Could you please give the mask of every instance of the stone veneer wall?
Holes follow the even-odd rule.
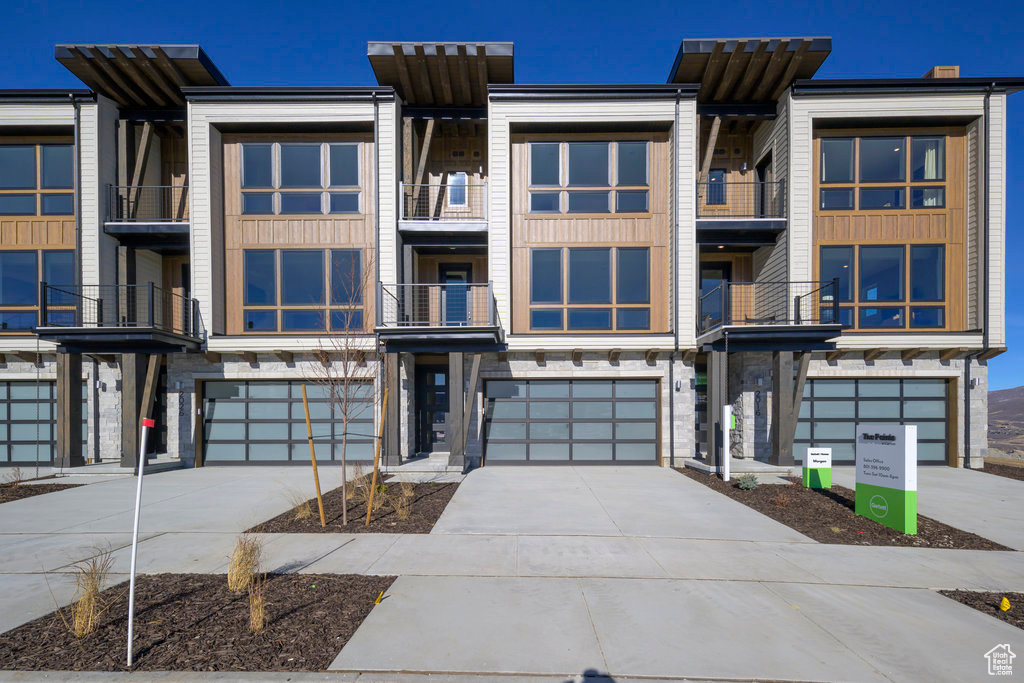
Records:
[[[736,423],[730,447],[732,458],[769,460],[771,447],[770,434],[770,419],[772,388],[771,366],[772,362],[772,352],[746,352],[730,354],[729,362],[729,394]]]

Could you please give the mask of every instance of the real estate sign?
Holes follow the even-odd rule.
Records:
[[[819,489],[831,489],[832,455],[832,448],[807,448],[803,463],[803,485],[808,488]]]
[[[910,534],[916,534],[917,528],[917,425],[879,424],[858,424],[856,430],[856,479],[855,512],[891,528]]]

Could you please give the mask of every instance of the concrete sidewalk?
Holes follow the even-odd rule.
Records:
[[[1024,632],[927,590],[748,582],[606,579],[511,579],[468,577],[400,577],[331,665],[332,670],[568,675],[588,669],[623,676],[807,680],[970,680],[985,676],[984,653],[997,643],[1024,644]]]
[[[1024,550],[1024,512],[1021,505],[1024,500],[1024,482],[969,469],[942,467],[918,467],[918,513],[959,529],[973,533],[1017,550]],[[852,489],[856,486],[856,475],[854,467],[836,467],[833,472],[833,483]]]

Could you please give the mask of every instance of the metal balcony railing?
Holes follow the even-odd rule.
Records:
[[[486,183],[472,184],[449,184],[401,184],[402,209],[401,220],[411,221],[478,222],[486,220]]]
[[[802,325],[835,324],[839,321],[838,279],[822,282],[724,282],[701,296],[699,302],[698,334],[702,334],[717,327],[725,325]]]
[[[381,303],[379,327],[427,327],[431,328],[498,327],[497,312],[492,283],[404,284],[378,284],[378,299]]]
[[[198,302],[152,284],[81,286],[50,285],[43,281],[40,285],[40,328],[101,328],[106,329],[129,328],[146,328],[194,338],[201,338]]]
[[[784,181],[763,182],[737,182],[709,181],[697,183],[697,218],[740,218],[751,219],[764,218],[779,219],[786,218],[785,187]]]
[[[109,189],[108,202],[108,222],[134,222],[181,223],[189,221],[188,186],[118,186],[110,185]]]

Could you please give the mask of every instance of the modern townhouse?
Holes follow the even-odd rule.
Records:
[[[373,87],[232,87],[198,45],[61,45],[55,54],[89,89],[0,91],[0,464],[73,466],[109,460],[132,466],[138,457],[140,415],[157,417],[148,450],[197,466],[308,463],[302,388],[306,387],[321,462],[372,457],[378,432],[387,463],[427,462],[456,467],[509,464],[720,464],[724,455],[791,466],[809,446],[830,446],[838,463],[853,461],[856,422],[916,423],[919,463],[979,467],[987,452],[987,361],[1005,349],[1004,291],[1006,100],[1024,78],[960,78],[957,67],[937,66],[918,79],[814,79],[832,49],[831,38],[684,39],[664,85],[532,85],[515,83],[512,43],[368,43]],[[721,413],[731,404],[736,423],[726,448]]]

